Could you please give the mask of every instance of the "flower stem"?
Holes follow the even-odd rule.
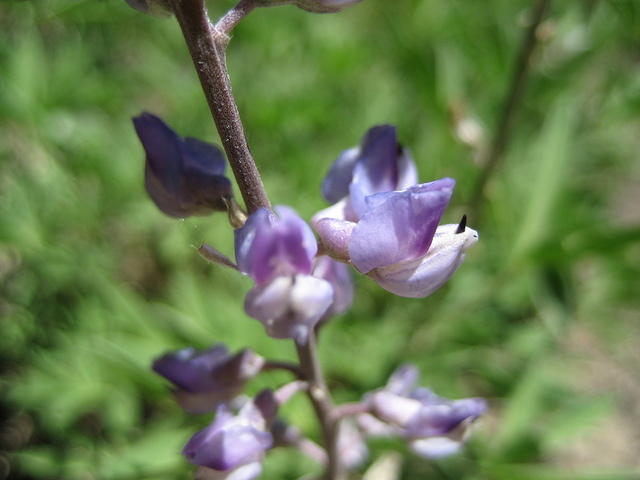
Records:
[[[497,127],[483,162],[484,168],[480,173],[473,190],[469,204],[474,210],[472,216],[477,219],[481,213],[481,209],[487,183],[496,169],[502,158],[510,140],[515,116],[522,102],[530,70],[532,57],[538,42],[537,33],[552,0],[536,0],[531,13],[528,27],[523,35],[507,92],[504,101]]]
[[[270,204],[259,173],[249,149],[237,106],[231,88],[225,54],[230,32],[244,17],[258,5],[255,0],[242,0],[213,26],[210,21],[203,0],[170,0],[187,45],[230,164],[249,213],[263,207],[269,208]],[[327,454],[326,480],[344,480],[345,476],[339,460],[337,441],[338,437],[338,424],[333,415],[333,403],[322,373],[317,355],[315,335],[313,331],[304,345],[296,343],[300,364],[300,371],[309,384],[307,392],[322,428]],[[288,365],[272,362],[267,368],[285,368],[295,373],[299,370]]]
[[[338,447],[339,422],[334,418],[334,406],[321,369],[317,353],[315,333],[312,329],[305,344],[296,342],[296,346],[301,368],[309,384],[308,395],[320,423],[328,459],[324,480],[345,480],[345,473],[340,462]]]
[[[171,0],[172,7],[181,29],[197,72],[216,126],[247,209],[251,213],[262,207],[270,208],[270,204],[257,168],[250,152],[236,102],[233,96],[226,64],[225,50],[229,40],[228,34],[244,15],[251,10],[252,2],[242,1],[220,21],[218,31],[210,22],[203,0]]]

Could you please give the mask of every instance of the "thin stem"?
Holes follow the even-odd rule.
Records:
[[[538,43],[537,38],[537,31],[552,0],[536,0],[528,27],[523,35],[518,54],[501,112],[500,118],[491,143],[483,161],[484,168],[480,173],[471,196],[470,204],[474,210],[473,216],[477,219],[480,214],[486,186],[501,160],[511,137],[515,116],[522,102],[528,77],[530,72],[533,54]]]
[[[296,342],[296,346],[301,368],[309,384],[308,395],[320,423],[324,439],[324,443],[328,458],[328,462],[325,476],[325,480],[344,480],[345,474],[340,462],[338,447],[338,421],[333,418],[333,403],[322,373],[317,353],[315,333],[311,329],[307,341],[303,344]]]
[[[284,361],[272,360],[267,360],[262,368],[263,371],[276,370],[281,370],[288,371],[298,378],[302,378],[303,374],[299,366],[293,363],[288,362]]]
[[[228,36],[238,23],[255,8],[257,7],[255,0],[240,0],[238,4],[224,15],[215,25],[215,30]]]
[[[229,38],[224,30],[218,31],[210,23],[203,0],[170,0],[180,26],[198,75],[223,145],[249,214],[262,207],[270,208],[270,204],[257,168],[249,149],[237,106],[233,96],[226,64],[225,51]],[[232,15],[236,19],[222,24],[229,32],[240,19]]]

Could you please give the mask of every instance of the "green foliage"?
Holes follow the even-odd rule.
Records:
[[[143,109],[162,115],[182,133],[215,140],[208,111],[175,22],[138,14],[119,0],[2,2],[0,20],[5,41],[0,42],[0,348],[4,418],[0,448],[9,451],[15,478],[132,480],[189,478],[190,468],[178,453],[186,438],[210,419],[185,417],[169,396],[165,383],[149,371],[150,360],[168,349],[224,341],[236,349],[247,344],[268,357],[293,358],[291,345],[266,338],[260,325],[243,314],[241,300],[250,283],[234,273],[203,263],[193,249],[204,240],[231,254],[231,235],[223,216],[175,221],[163,217],[146,198],[142,185],[142,153],[129,119]],[[637,405],[640,332],[637,323],[640,252],[639,202],[640,78],[637,61],[640,6],[633,0],[557,2],[541,32],[543,38],[506,157],[489,184],[484,218],[470,224],[481,232],[481,241],[446,288],[423,301],[394,298],[360,277],[354,308],[323,331],[321,354],[338,399],[348,401],[381,384],[398,363],[413,361],[422,368],[424,382],[446,396],[486,396],[493,406],[463,455],[434,464],[405,454],[403,473],[405,479],[629,479],[638,477]],[[368,0],[338,15],[314,16],[289,6],[253,12],[236,30],[229,52],[230,71],[251,144],[274,204],[293,204],[306,217],[324,205],[317,186],[337,152],[356,143],[367,128],[375,123],[397,123],[402,141],[412,149],[423,179],[454,176],[459,186],[447,221],[459,219],[479,171],[472,150],[457,139],[451,119],[455,109],[480,123],[487,142],[499,114],[529,1]],[[268,460],[266,479],[294,479],[314,468],[307,460],[283,450]],[[318,435],[307,403],[297,400],[286,413],[313,437]],[[249,386],[253,390],[287,380],[282,374],[273,374]],[[232,2],[209,1],[212,15],[221,14]],[[375,443],[377,454],[397,445]]]

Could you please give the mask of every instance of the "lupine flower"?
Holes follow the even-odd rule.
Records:
[[[183,454],[191,463],[204,467],[199,473],[201,479],[251,480],[261,473],[261,462],[265,453],[273,444],[273,438],[270,432],[270,428],[276,416],[278,405],[271,390],[264,390],[253,400],[246,403],[235,416],[227,404],[219,406],[214,420],[212,424],[194,435],[183,449]]]
[[[232,196],[231,181],[224,176],[225,166],[225,157],[221,150],[216,146],[191,137],[181,138],[158,117],[147,112],[133,119],[134,126],[146,153],[145,174],[145,187],[150,197],[162,212],[172,217],[182,218],[194,215],[204,215],[216,210],[226,211],[226,200]]]
[[[242,350],[235,355],[231,355],[223,344],[218,344],[205,351],[199,352],[192,348],[187,348],[166,354],[154,361],[152,368],[157,373],[163,376],[175,385],[175,396],[179,403],[187,412],[196,414],[215,410],[220,403],[229,401],[239,394],[247,381],[259,373],[264,363],[264,359],[249,349]]]
[[[366,274],[388,291],[404,297],[426,297],[443,285],[463,261],[466,250],[478,240],[477,232],[466,226],[466,219],[459,224],[437,226],[451,197],[455,183],[453,179],[445,178],[428,183],[412,185],[415,178],[415,167],[404,151],[396,144],[395,132],[386,127],[376,127],[368,132],[360,150],[343,152],[330,171],[323,186],[323,193],[328,200],[335,201],[342,193],[347,195],[330,207],[314,215],[312,223],[320,238],[325,251],[335,259],[352,264],[360,272]],[[389,145],[396,145],[394,151]]]
[[[313,259],[317,252],[317,243],[309,226],[289,207],[276,207],[275,213],[262,208],[250,216],[244,226],[236,231],[236,256],[239,269],[253,278],[257,285],[248,293],[245,302],[245,312],[263,323],[268,334],[275,338],[293,338],[300,342],[304,342],[310,329],[319,321],[331,305],[334,297],[333,288],[328,281],[311,276]]]
[[[486,411],[487,407],[485,400],[478,398],[451,400],[440,397],[427,388],[415,387],[418,375],[417,369],[412,366],[403,366],[392,375],[386,387],[369,394],[365,400],[372,414],[379,420],[391,427],[395,432],[408,440],[413,450],[420,455],[433,458],[452,454],[458,451],[461,446],[470,424]],[[366,421],[371,424],[370,419]]]

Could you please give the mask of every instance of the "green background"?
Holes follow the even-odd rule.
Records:
[[[129,119],[144,110],[159,114],[180,133],[218,142],[201,90],[174,20],[141,15],[119,0],[0,1],[0,349],[1,375],[0,478],[87,480],[188,479],[192,469],[178,453],[185,440],[211,417],[187,417],[173,401],[163,380],[149,371],[150,361],[166,350],[223,341],[235,349],[248,345],[264,355],[283,359],[295,356],[289,342],[267,339],[260,324],[242,313],[242,299],[251,282],[230,271],[204,263],[193,248],[205,241],[232,255],[232,235],[223,215],[177,221],[161,216],[142,188],[143,154]],[[423,383],[448,397],[484,396],[492,405],[462,455],[435,463],[412,456],[399,442],[373,442],[374,456],[401,449],[403,479],[640,479],[640,287],[640,3],[632,0],[557,1],[539,32],[540,43],[507,154],[489,183],[482,217],[469,220],[482,238],[447,286],[426,300],[393,298],[366,278],[358,278],[354,308],[328,326],[322,337],[321,357],[338,400],[349,401],[382,384],[396,365],[410,361],[421,366]],[[382,123],[397,124],[401,141],[412,150],[423,181],[452,175],[459,183],[445,223],[458,222],[479,172],[478,147],[459,141],[451,111],[457,111],[481,128],[480,149],[495,129],[531,2],[516,0],[366,0],[338,15],[313,15],[292,7],[256,10],[237,28],[229,49],[229,68],[248,137],[273,203],[294,205],[306,219],[323,206],[318,185],[338,152],[357,143],[368,127]],[[291,451],[277,450],[267,460],[265,479],[295,479],[316,467]],[[285,408],[284,415],[316,439],[318,429],[303,397]],[[287,381],[288,375],[271,373],[251,383],[250,392]],[[209,0],[210,14],[216,18],[233,4],[226,0]]]

